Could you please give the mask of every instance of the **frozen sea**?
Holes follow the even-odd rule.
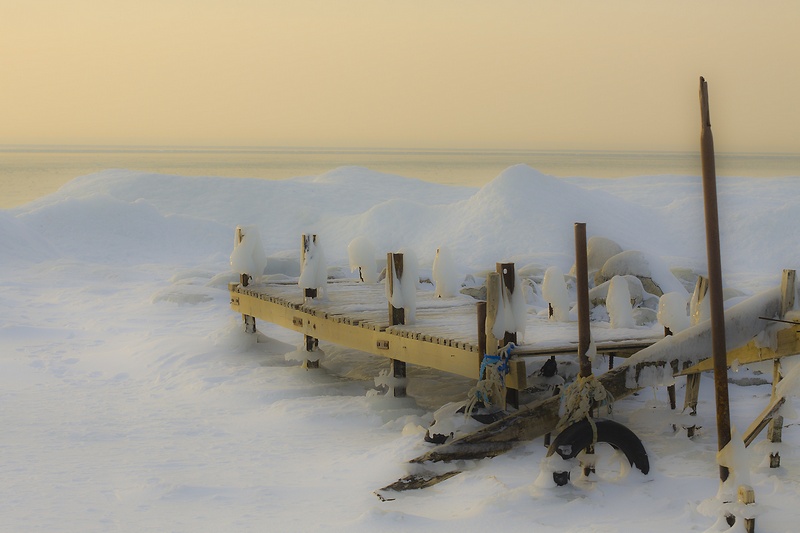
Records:
[[[13,207],[54,191],[73,178],[108,169],[125,169],[184,176],[209,176],[278,179],[321,174],[337,167],[355,165],[382,172],[448,185],[483,186],[506,168],[515,164],[526,164],[545,173],[560,177],[583,177],[610,178],[646,175],[697,175],[700,167],[699,154],[692,152],[553,151],[493,150],[361,149],[254,147],[43,146],[0,146],[0,208]],[[800,176],[800,154],[723,154],[717,156],[718,175],[724,176],[767,177]]]
[[[463,161],[469,171],[481,166],[458,153],[417,156],[414,165],[391,172],[358,158],[376,154],[340,154],[301,170],[294,161],[282,176],[239,165],[246,178],[222,164],[186,163],[218,155],[149,154],[163,165],[137,169],[140,154],[47,152],[35,154],[4,151],[1,164],[18,168],[16,182],[35,189],[30,160],[65,161],[66,174],[44,180],[53,186],[0,211],[0,530],[9,532],[430,531],[626,532],[739,531],[720,520],[723,510],[756,514],[758,531],[794,533],[800,520],[800,426],[791,406],[799,391],[788,378],[782,445],[772,445],[762,437],[737,456],[734,480],[754,487],[757,505],[746,510],[725,506],[718,475],[713,379],[703,374],[697,418],[669,408],[665,387],[649,388],[616,402],[613,417],[640,436],[650,459],[651,473],[608,469],[602,479],[558,488],[548,484],[541,438],[496,458],[460,464],[465,472],[431,488],[399,494],[394,501],[380,502],[373,492],[412,471],[408,461],[430,449],[422,438],[437,406],[464,399],[473,382],[417,366],[409,368],[408,400],[398,402],[381,395],[374,378],[389,365],[385,360],[322,343],[325,356],[318,371],[307,371],[285,357],[304,341],[299,334],[259,322],[259,336],[244,334],[240,317],[231,311],[227,283],[239,277],[229,266],[236,224],[258,226],[267,260],[267,274],[297,275],[300,233],[318,233],[332,277],[349,276],[347,245],[358,236],[372,241],[378,258],[404,247],[416,251],[422,278],[430,276],[436,247],[447,245],[461,280],[478,279],[498,261],[514,261],[533,285],[527,313],[544,313],[535,275],[554,265],[567,273],[574,261],[573,222],[587,222],[587,235],[606,237],[688,277],[705,272],[701,182],[697,171],[646,165],[632,156],[636,169],[605,177],[571,168],[562,172],[500,156],[471,179],[436,180],[422,174],[420,158]],[[800,247],[794,231],[800,224],[800,173],[790,167],[764,177],[742,171],[718,180],[724,285],[740,300],[780,284],[781,270],[800,268]],[[770,401],[772,364],[741,365],[729,373],[732,423],[742,431]],[[767,469],[764,458],[777,449],[782,455],[781,469]],[[381,164],[410,164],[406,158],[390,152]],[[693,440],[686,437],[683,425],[701,426]],[[788,375],[798,364],[790,357],[783,361]],[[4,169],[3,198],[9,198],[8,172]],[[680,405],[686,379],[676,379]],[[610,327],[599,312],[596,327]],[[574,160],[559,153],[547,157]]]

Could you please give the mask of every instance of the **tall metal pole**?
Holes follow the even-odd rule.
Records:
[[[720,247],[715,165],[713,138],[711,127],[708,97],[708,89],[706,81],[701,76],[700,81],[701,133],[701,153],[708,266],[712,343],[712,353],[714,373],[718,443],[718,451],[731,441],[729,396],[728,391],[725,329],[722,290]],[[728,467],[720,466],[720,479],[724,482],[729,477]]]
[[[574,223],[576,259],[578,331],[578,337],[579,373],[582,378],[592,375],[592,366],[587,354],[589,349],[591,340],[590,329],[588,275],[586,223]]]

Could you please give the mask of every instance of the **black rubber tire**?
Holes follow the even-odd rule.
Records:
[[[649,460],[645,449],[640,439],[629,429],[620,423],[607,419],[594,419],[597,429],[597,443],[607,443],[624,454],[631,465],[636,467],[644,474],[649,473]],[[564,459],[570,459],[575,457],[593,442],[593,432],[589,420],[585,419],[564,429],[552,442],[547,453],[548,457],[556,453]]]

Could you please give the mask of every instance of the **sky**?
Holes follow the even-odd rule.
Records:
[[[695,150],[699,133],[698,77],[708,80],[715,142],[719,151],[800,153],[800,69],[796,68],[800,44],[800,3],[792,1],[657,1],[413,0],[135,0],[0,0],[0,144],[54,144],[359,147],[634,150]]]

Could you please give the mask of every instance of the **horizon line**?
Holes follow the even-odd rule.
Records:
[[[516,153],[549,154],[673,154],[678,155],[699,154],[699,148],[695,150],[622,149],[588,149],[574,148],[552,149],[522,148],[460,148],[454,147],[442,148],[401,147],[335,146],[307,145],[226,145],[114,144],[4,144],[0,143],[0,152],[18,152],[22,153],[58,151],[75,152],[107,151],[154,152],[179,152],[206,151],[229,152],[266,152],[277,151],[353,153],[401,153],[405,152],[416,153]],[[716,151],[720,155],[777,156],[800,157],[800,152],[777,151],[773,152],[759,151]]]

